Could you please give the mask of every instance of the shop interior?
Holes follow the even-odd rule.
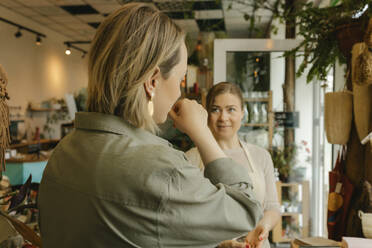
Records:
[[[194,99],[205,106],[207,92],[215,83],[227,81],[238,84],[244,96],[244,116],[239,133],[239,139],[267,149],[272,157],[281,214],[280,220],[269,236],[271,247],[302,247],[299,242],[316,242],[315,237],[324,237],[319,242],[336,241],[329,247],[339,247],[351,237],[359,238],[355,242],[366,242],[372,247],[372,56],[372,4],[368,1],[345,0],[307,1],[283,0],[276,1],[232,0],[145,0],[168,15],[185,31],[188,54],[188,71],[181,87],[182,97]],[[0,247],[24,247],[25,243],[37,246],[38,229],[36,201],[38,184],[53,149],[74,127],[75,113],[86,109],[88,75],[87,66],[90,44],[99,25],[107,15],[130,0],[0,0],[0,64],[7,76],[7,97],[0,95],[9,109],[10,144],[6,147],[4,157],[5,163],[0,169],[2,176],[0,183],[0,231],[4,221],[25,224],[33,235],[26,236],[15,228],[7,233],[0,234]],[[161,126],[161,135],[180,150],[185,151],[194,146],[189,137],[176,129],[168,121]],[[10,207],[13,195],[18,195],[22,200]],[[302,2],[301,11],[294,8],[296,2]],[[294,22],[287,13],[297,14]]]

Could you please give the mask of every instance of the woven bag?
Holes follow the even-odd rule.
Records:
[[[336,144],[345,145],[349,138],[351,128],[352,118],[352,106],[353,96],[352,92],[348,91],[344,91],[340,92],[331,92],[325,94],[325,126],[326,134],[328,142],[332,144]]]

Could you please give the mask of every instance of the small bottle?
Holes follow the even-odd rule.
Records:
[[[261,114],[260,116],[261,118],[261,123],[267,123],[268,121],[267,117],[267,113],[266,104],[261,104],[261,112],[260,110]]]
[[[245,103],[243,107],[244,115],[244,116],[242,120],[243,123],[248,123],[249,117],[249,113],[247,107],[247,106]]]
[[[251,119],[251,123],[259,123],[260,121],[260,113],[258,103],[254,103],[253,105],[253,109],[252,114],[253,115]]]

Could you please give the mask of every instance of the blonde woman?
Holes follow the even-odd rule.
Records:
[[[253,197],[250,179],[246,169],[227,157],[218,145],[207,125],[207,112],[194,101],[186,100],[176,101],[180,96],[180,84],[186,72],[187,64],[187,50],[185,46],[183,32],[165,15],[150,5],[131,2],[108,16],[100,25],[91,45],[88,66],[89,79],[88,86],[88,112],[76,113],[75,130],[63,139],[55,149],[45,169],[39,190],[40,227],[43,247],[95,248],[110,247],[214,247],[222,241],[247,233],[256,225],[262,214],[259,202]],[[157,125],[165,121],[169,113],[176,127],[190,136],[198,148],[205,166],[204,176],[199,169],[189,163],[182,152],[176,150],[166,141],[156,135]]]
[[[206,102],[208,114],[208,125],[219,145],[227,156],[231,158],[243,167],[247,168],[253,185],[253,190],[257,198],[264,208],[264,215],[253,231],[249,232],[246,238],[246,242],[252,247],[260,247],[269,248],[270,246],[267,239],[269,232],[276,224],[279,220],[280,216],[277,194],[274,177],[274,170],[270,154],[264,149],[254,145],[245,143],[238,138],[238,131],[241,126],[241,121],[244,116],[243,105],[244,103],[241,91],[236,84],[226,82],[222,82],[213,86],[208,93]],[[200,155],[198,146],[185,153],[192,163],[204,170],[204,163]]]

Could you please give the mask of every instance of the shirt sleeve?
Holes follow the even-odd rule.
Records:
[[[245,168],[237,164],[231,158],[224,158],[218,159],[208,164],[205,168],[204,175],[198,168],[188,163],[187,159],[175,158],[176,168],[172,170],[169,180],[167,196],[164,200],[163,208],[161,212],[160,236],[167,236],[166,242],[163,246],[176,247],[178,243],[189,243],[191,247],[210,247],[218,245],[221,241],[233,238],[247,233],[252,230],[262,216],[262,208],[253,195],[251,181]]]
[[[198,167],[202,170],[204,169],[204,166],[199,153],[197,148],[195,147],[187,151],[185,154],[190,163]]]
[[[266,183],[266,187],[264,203],[264,209],[265,211],[270,210],[276,210],[280,213],[280,205],[278,201],[278,196],[276,187],[276,183],[274,173],[274,168],[272,160],[270,154],[266,151],[265,150],[264,169],[264,175]]]

